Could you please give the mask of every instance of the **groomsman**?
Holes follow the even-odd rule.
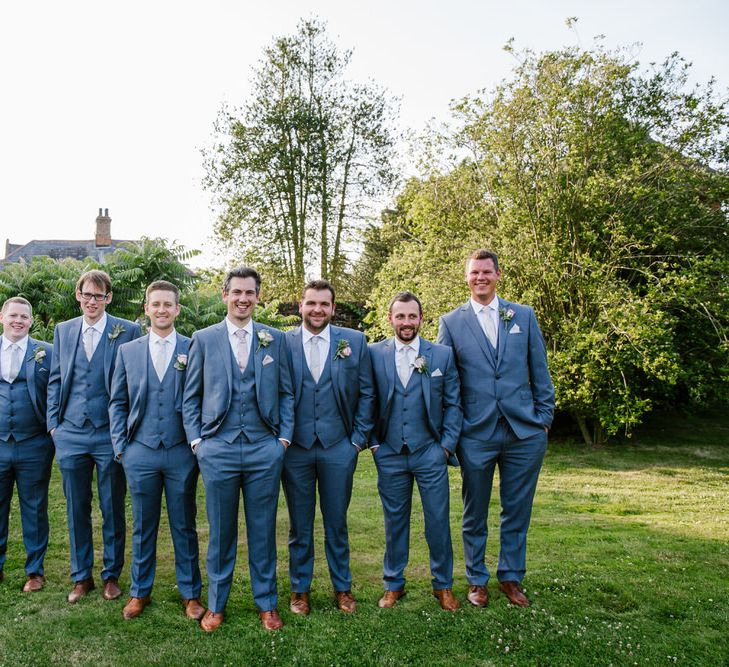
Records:
[[[182,418],[182,399],[190,339],[177,333],[174,324],[180,311],[179,290],[173,283],[162,280],[151,283],[146,289],[144,310],[151,323],[150,334],[120,346],[113,378],[109,410],[111,435],[116,457],[123,465],[132,499],[133,525],[130,597],[122,612],[124,619],[136,618],[150,602],[156,567],[156,550],[163,488],[174,548],[177,585],[188,618],[200,620],[206,611],[200,601],[201,585],[196,518],[196,491],[199,470],[195,456],[187,445]]]
[[[385,517],[384,594],[378,603],[380,608],[392,608],[405,593],[405,571],[408,561],[410,522],[413,482],[417,482],[423,507],[426,539],[429,547],[433,592],[444,610],[455,611],[460,605],[452,593],[453,577],[453,557],[449,518],[449,485],[447,463],[457,464],[454,455],[462,422],[458,378],[452,351],[447,347],[429,342],[418,335],[422,319],[422,308],[417,296],[409,292],[400,292],[390,302],[388,318],[396,336],[370,346],[377,397],[376,424],[370,441],[378,474],[378,486]]]
[[[500,547],[497,575],[501,590],[513,605],[528,606],[529,602],[521,587],[526,568],[526,539],[538,477],[547,445],[547,432],[553,417],[555,395],[547,364],[546,349],[534,312],[530,307],[506,301],[495,294],[501,275],[497,256],[488,250],[476,250],[467,261],[465,278],[471,292],[470,302],[441,317],[438,341],[453,347],[460,377],[464,409],[463,429],[458,449],[463,481],[463,536],[467,578],[470,585],[468,599],[474,606],[485,607],[489,601],[487,586],[490,574],[484,560],[488,530],[487,519],[495,466],[499,467],[501,508]]]
[[[204,483],[210,535],[207,559],[208,585],[208,609],[201,622],[202,629],[210,633],[220,627],[230,592],[236,559],[238,528],[238,509],[241,491],[243,495],[252,592],[264,629],[277,630],[284,626],[277,612],[276,558],[276,518],[282,465],[285,452],[291,441],[294,424],[294,401],[286,343],[282,333],[253,321],[252,314],[259,300],[260,276],[253,268],[241,267],[229,271],[221,295],[227,307],[227,315],[223,322],[196,332],[192,338],[183,403],[183,417],[186,434],[197,457]]]
[[[325,538],[325,551],[338,608],[347,614],[356,611],[356,603],[351,591],[350,551],[348,539],[347,512],[351,498],[353,477],[359,452],[365,447],[373,424],[374,393],[370,360],[365,336],[361,332],[330,325],[335,309],[335,296],[333,286],[327,280],[315,280],[305,286],[299,308],[303,325],[285,334],[292,361],[292,371],[295,395],[295,426],[292,445],[286,452],[282,478],[290,519],[289,544],[291,590],[290,609],[293,613],[307,615],[310,611],[309,592],[313,575],[314,555],[313,529],[318,485]]]
[[[0,315],[2,334],[0,345],[0,581],[2,581],[7,547],[9,514],[14,482],[17,488],[24,544],[26,552],[24,592],[36,592],[44,587],[44,557],[47,549],[49,533],[48,511],[48,491],[54,448],[45,426],[46,395],[51,359],[51,345],[29,337],[28,333],[33,320],[31,303],[21,297],[14,297],[4,301]]]
[[[48,387],[47,427],[54,441],[66,499],[70,547],[71,576],[74,586],[68,597],[68,603],[75,603],[95,588],[93,576],[94,555],[91,518],[92,478],[96,466],[98,496],[102,515],[103,557],[104,567],[101,573],[104,600],[118,599],[121,594],[118,582],[124,559],[125,537],[125,501],[126,485],[123,468],[114,459],[109,427],[108,409],[111,381],[119,346],[140,336],[139,324],[107,314],[106,309],[113,297],[110,277],[104,271],[92,270],[83,274],[76,284],[76,297],[83,315],[57,325],[54,334],[53,356]]]

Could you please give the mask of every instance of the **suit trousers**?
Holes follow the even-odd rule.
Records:
[[[447,463],[443,448],[435,441],[411,453],[398,453],[386,445],[380,446],[374,454],[378,475],[378,489],[383,506],[385,526],[384,584],[386,590],[401,591],[406,586],[404,572],[408,562],[413,483],[417,482],[423,508],[426,540],[429,548],[433,589],[453,588],[453,555],[450,528],[449,505],[449,483]]]
[[[239,436],[232,444],[215,437],[203,439],[197,446],[196,453],[206,492],[206,506],[209,525],[209,541],[207,557],[208,589],[208,608],[217,614],[225,609],[231,589],[236,559],[238,531],[238,511],[241,491],[243,496],[251,585],[254,601],[260,611],[270,611],[277,607],[276,556],[276,519],[281,475],[285,446],[273,435],[252,443]]]
[[[161,445],[155,450],[139,442],[132,442],[124,450],[122,460],[131,495],[133,519],[131,576],[130,596],[145,597],[151,593],[156,571],[156,550],[163,490],[165,495],[169,525],[174,547],[177,586],[182,599],[199,598],[202,586],[199,565],[199,548],[196,527],[196,494],[199,471],[197,461],[186,442],[167,449]]]
[[[292,443],[285,454],[282,479],[290,520],[289,543],[289,570],[292,592],[308,592],[313,578],[314,560],[314,524],[316,501],[317,481],[325,536],[325,550],[331,582],[335,591],[350,591],[352,582],[347,521],[347,513],[352,493],[353,478],[358,458],[358,451],[348,437],[325,449],[318,440],[309,450]]]
[[[484,560],[488,531],[488,512],[495,467],[499,467],[501,512],[500,531],[500,547],[497,574],[498,581],[521,582],[525,574],[527,535],[538,478],[547,446],[547,434],[543,430],[526,439],[518,439],[506,421],[502,417],[489,441],[483,442],[461,437],[458,449],[463,484],[462,493],[464,506],[462,526],[467,580],[472,585],[485,586],[491,576]]]
[[[48,491],[54,453],[54,446],[48,435],[43,434],[17,442],[11,437],[8,441],[0,439],[0,572],[5,564],[8,538],[10,507],[14,483],[17,487],[23,538],[26,553],[25,574],[44,574],[44,557],[48,546],[49,532],[48,507]]]
[[[108,425],[97,429],[88,420],[81,429],[65,419],[56,429],[53,437],[56,447],[56,459],[62,475],[63,487],[67,505],[67,515],[70,543],[71,577],[75,583],[93,575],[94,556],[91,512],[93,471],[96,467],[97,488],[102,517],[103,559],[102,579],[119,578],[124,562],[126,526],[125,515],[126,480],[122,466],[114,460]]]

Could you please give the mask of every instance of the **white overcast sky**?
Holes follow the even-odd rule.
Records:
[[[579,43],[589,47],[595,35],[604,34],[607,48],[640,42],[639,61],[659,61],[675,50],[694,63],[694,80],[703,81],[714,75],[725,92],[729,83],[729,0],[508,0],[369,0],[357,3],[345,0],[208,0],[199,3],[186,0],[75,0],[7,1],[0,3],[0,254],[4,255],[4,240],[22,244],[36,238],[91,239],[98,207],[110,208],[113,237],[163,236],[205,251],[205,258],[214,263],[209,195],[201,188],[201,148],[211,143],[212,124],[223,101],[238,105],[246,99],[251,69],[273,37],[293,32],[300,17],[316,16],[327,21],[329,32],[341,48],[354,48],[351,79],[373,79],[401,98],[400,127],[420,130],[430,118],[447,119],[449,101],[494,85],[509,74],[515,59],[501,48],[513,36],[516,46],[541,51]],[[578,16],[577,35],[564,26],[568,16]]]

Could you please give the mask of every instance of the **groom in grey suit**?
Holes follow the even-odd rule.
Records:
[[[347,514],[352,492],[352,483],[359,451],[366,446],[371,428],[374,398],[371,367],[365,336],[360,332],[330,325],[330,320],[335,311],[334,290],[327,280],[314,280],[305,286],[299,308],[303,321],[302,326],[286,333],[286,339],[291,357],[295,396],[295,428],[292,445],[286,452],[282,480],[290,518],[289,544],[291,589],[290,611],[305,615],[310,611],[309,591],[313,575],[314,559],[313,533],[317,484],[324,527],[326,557],[338,607],[345,613],[355,612],[356,603],[351,591],[352,578],[349,563],[350,554],[347,525]]]
[[[183,404],[183,422],[188,439],[197,457],[206,492],[206,503],[210,534],[207,558],[208,586],[208,609],[201,622],[202,629],[209,633],[221,626],[232,583],[237,549],[239,500],[242,491],[246,524],[251,588],[263,627],[271,632],[284,626],[277,612],[276,553],[276,516],[284,454],[292,439],[294,426],[294,403],[288,355],[283,333],[251,320],[258,301],[261,283],[259,273],[247,266],[228,271],[221,296],[227,307],[227,315],[223,322],[196,332],[191,342]]]
[[[485,563],[488,510],[495,467],[499,466],[501,508],[500,550],[497,574],[501,590],[513,605],[528,606],[529,602],[521,587],[526,568],[526,539],[538,477],[547,445],[547,432],[553,417],[555,395],[547,364],[546,348],[534,312],[530,307],[506,301],[495,294],[501,276],[497,256],[488,250],[476,250],[467,261],[465,277],[471,293],[470,302],[441,317],[438,341],[453,347],[460,376],[464,418],[458,453],[462,471],[464,508],[462,528],[467,579],[470,585],[468,599],[474,606],[485,607],[489,600],[487,585],[490,575]]]
[[[112,441],[116,457],[123,465],[131,494],[133,522],[130,599],[121,612],[126,620],[139,616],[150,602],[156,567],[157,540],[163,489],[166,497],[167,511],[174,549],[177,586],[187,618],[200,620],[206,611],[200,602],[201,580],[196,519],[196,493],[199,470],[195,456],[187,445],[182,419],[182,398],[190,339],[176,332],[175,320],[180,311],[179,288],[168,281],[160,280],[152,283],[146,288],[144,310],[151,323],[150,334],[120,346],[113,378],[109,410]]]

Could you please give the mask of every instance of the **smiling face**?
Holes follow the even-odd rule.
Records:
[[[112,300],[112,291],[106,293],[104,285],[87,279],[82,285],[81,289],[76,291],[76,298],[79,303],[85,320],[87,324],[92,325],[101,319],[105,311],[106,307]]]
[[[2,330],[5,337],[12,342],[16,343],[24,338],[28,333],[33,320],[31,310],[26,304],[14,302],[7,303],[0,314],[0,322],[2,325]]]
[[[146,301],[144,307],[145,314],[149,317],[151,324],[151,328],[153,332],[163,338],[170,334],[174,328],[175,319],[180,314],[180,306],[177,302],[175,293],[167,290],[154,290],[149,293]]]
[[[222,297],[227,306],[227,315],[231,322],[240,327],[245,326],[250,320],[254,310],[259,301],[256,291],[256,282],[254,278],[250,277],[242,278],[234,276],[231,280],[227,291],[223,290]]]
[[[407,344],[413,341],[417,335],[423,318],[421,313],[419,304],[414,301],[394,301],[388,314],[388,319],[393,329],[395,336],[402,342]]]
[[[330,322],[335,310],[335,306],[330,289],[310,289],[306,290],[302,299],[299,305],[299,311],[302,316],[305,328],[312,334],[318,334],[322,332]]]
[[[492,301],[496,293],[496,288],[501,276],[501,272],[495,268],[494,261],[490,259],[473,259],[469,260],[466,272],[466,280],[470,290],[472,298],[479,303],[486,305]]]

